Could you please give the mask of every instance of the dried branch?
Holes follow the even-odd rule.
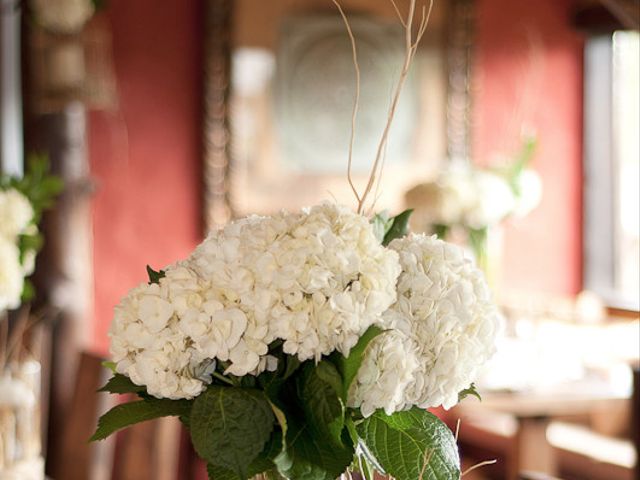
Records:
[[[497,463],[497,459],[492,459],[494,460],[489,460],[481,462],[470,467],[463,472],[462,471],[461,477],[463,477],[472,471],[476,469],[484,466],[491,465]]]
[[[333,2],[339,11],[343,20],[349,36],[351,44],[354,65],[356,76],[355,83],[356,91],[352,113],[350,142],[349,146],[347,174],[348,182],[354,194],[359,205],[361,201],[360,196],[353,182],[352,175],[352,171],[353,153],[355,138],[357,114],[358,114],[360,95],[361,75],[357,55],[357,50],[355,38],[352,31],[351,26],[338,0],[333,0]]]
[[[399,100],[400,95],[405,82],[419,43],[425,33],[431,13],[433,5],[433,0],[430,0],[429,9],[422,7],[422,16],[415,39],[412,33],[416,8],[416,0],[411,0],[406,20],[403,24],[405,31],[405,58],[398,82],[397,82],[394,95],[390,106],[387,120],[376,151],[376,156],[370,172],[368,181],[365,189],[359,200],[357,213],[363,213],[367,197],[371,191],[378,175],[381,175],[381,162],[388,139],[389,133],[395,114]]]

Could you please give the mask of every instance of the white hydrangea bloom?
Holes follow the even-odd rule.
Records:
[[[221,295],[227,303],[234,303],[247,317],[247,330],[234,355],[234,364],[245,365],[240,371],[251,371],[248,367],[266,355],[268,344],[277,339],[284,340],[284,351],[302,360],[317,359],[336,350],[347,354],[360,336],[395,299],[395,282],[400,270],[396,253],[383,248],[375,237],[369,221],[344,207],[326,204],[295,214],[281,213],[272,217],[251,217],[232,224],[212,235],[197,249],[189,260],[202,277],[210,281],[213,289]],[[229,370],[235,374],[236,367]]]
[[[118,371],[127,375],[137,384],[146,385],[150,394],[171,398],[189,398],[198,394],[203,385],[202,381],[192,382],[196,370],[205,362],[225,361],[225,372],[236,376],[253,375],[278,367],[276,358],[268,355],[269,344],[281,338],[285,353],[297,356],[300,360],[317,359],[336,350],[347,354],[362,335],[396,299],[395,284],[400,271],[397,253],[383,247],[375,237],[368,219],[336,205],[320,205],[296,214],[283,213],[270,217],[249,217],[230,224],[209,236],[186,261],[169,268],[158,285],[142,285],[130,293],[117,308],[112,331],[112,352]]]
[[[167,268],[165,277],[159,280],[159,284],[142,284],[130,291],[116,308],[110,332],[111,340],[111,353],[118,372],[129,376],[134,383],[146,386],[148,393],[160,398],[192,398],[200,393],[210,380],[210,374],[216,366],[210,351],[229,351],[229,336],[222,335],[214,339],[207,337],[208,343],[204,346],[197,343],[197,333],[204,334],[213,322],[207,300],[207,284],[186,266],[180,264]]]
[[[469,260],[465,259],[461,248],[432,237],[421,235],[412,235],[392,242],[389,247],[399,253],[402,272],[398,280],[398,300],[383,316],[382,325],[395,333],[390,338],[387,333],[375,339],[366,354],[365,365],[392,363],[395,349],[404,349],[408,356],[415,356],[417,362],[414,369],[403,373],[412,376],[411,382],[403,382],[406,387],[399,402],[397,391],[401,383],[371,383],[371,369],[364,368],[360,370],[350,396],[350,405],[364,407],[363,413],[370,413],[370,406],[384,408],[388,413],[415,405],[424,408],[442,405],[447,409],[456,404],[459,392],[470,385],[482,365],[493,355],[495,339],[500,325],[500,313],[491,301],[489,289],[482,274]],[[395,340],[398,344],[395,348],[382,345]]]
[[[413,381],[415,372],[419,364],[419,360],[416,354],[417,350],[410,336],[395,330],[391,330],[382,334],[374,340],[368,349],[355,381],[352,385],[349,397],[349,407],[359,407],[363,416],[368,417],[378,409],[384,409],[388,415],[403,409],[407,403],[405,396],[405,392],[409,384]]]
[[[23,194],[14,189],[3,190],[5,191],[0,190],[0,235],[5,237],[8,240],[14,240],[19,235],[25,232],[33,219],[34,213],[31,203]]]
[[[23,268],[20,263],[19,255],[19,249],[15,243],[6,239],[0,235],[0,313],[5,310],[14,309],[19,307],[24,283],[24,277]]]

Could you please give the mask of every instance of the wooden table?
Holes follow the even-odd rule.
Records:
[[[553,447],[548,443],[546,435],[547,428],[553,418],[586,415],[608,402],[628,398],[627,396],[615,393],[601,384],[594,382],[581,382],[566,388],[538,392],[484,393],[482,403],[469,398],[458,406],[453,415],[462,417],[464,429],[464,417],[476,417],[492,412],[507,414],[514,418],[516,426],[511,445],[511,453],[516,459],[507,466],[509,480],[516,480],[521,471],[531,471],[554,475],[558,473]]]

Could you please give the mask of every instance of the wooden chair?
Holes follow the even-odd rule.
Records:
[[[66,416],[62,438],[56,440],[57,445],[51,445],[52,456],[48,457],[50,476],[57,480],[173,480],[177,479],[180,433],[180,424],[176,418],[165,418],[136,425],[100,442],[89,443],[88,440],[95,430],[99,416],[115,405],[117,401],[116,396],[96,391],[109,379],[110,372],[102,366],[103,359],[91,353],[82,353],[79,362],[73,397]]]
[[[88,440],[94,432],[99,416],[113,405],[113,399],[106,395],[101,395],[96,392],[108,380],[109,372],[102,365],[102,358],[89,353],[82,353],[79,360],[74,390],[71,402],[65,414],[63,425],[62,438],[55,439],[50,443],[47,457],[49,474],[55,479],[76,480],[110,480],[113,454],[113,439],[98,443],[89,443]]]

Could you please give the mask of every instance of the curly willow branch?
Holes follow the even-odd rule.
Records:
[[[356,96],[353,109],[347,173],[349,184],[357,200],[357,213],[362,214],[365,208],[367,198],[376,182],[376,178],[381,177],[382,173],[382,161],[387,143],[390,129],[393,121],[401,93],[419,44],[426,30],[433,6],[433,0],[429,0],[429,7],[422,6],[421,10],[422,14],[414,39],[413,31],[417,0],[410,0],[408,12],[405,19],[394,0],[390,1],[405,31],[405,56],[402,69],[389,108],[387,120],[378,145],[375,157],[364,192],[360,195],[354,185],[351,172],[352,165],[356,123],[360,97],[360,71],[357,56],[356,42],[349,21],[338,0],[332,0],[339,11],[345,24],[351,42],[354,65],[356,73]]]

